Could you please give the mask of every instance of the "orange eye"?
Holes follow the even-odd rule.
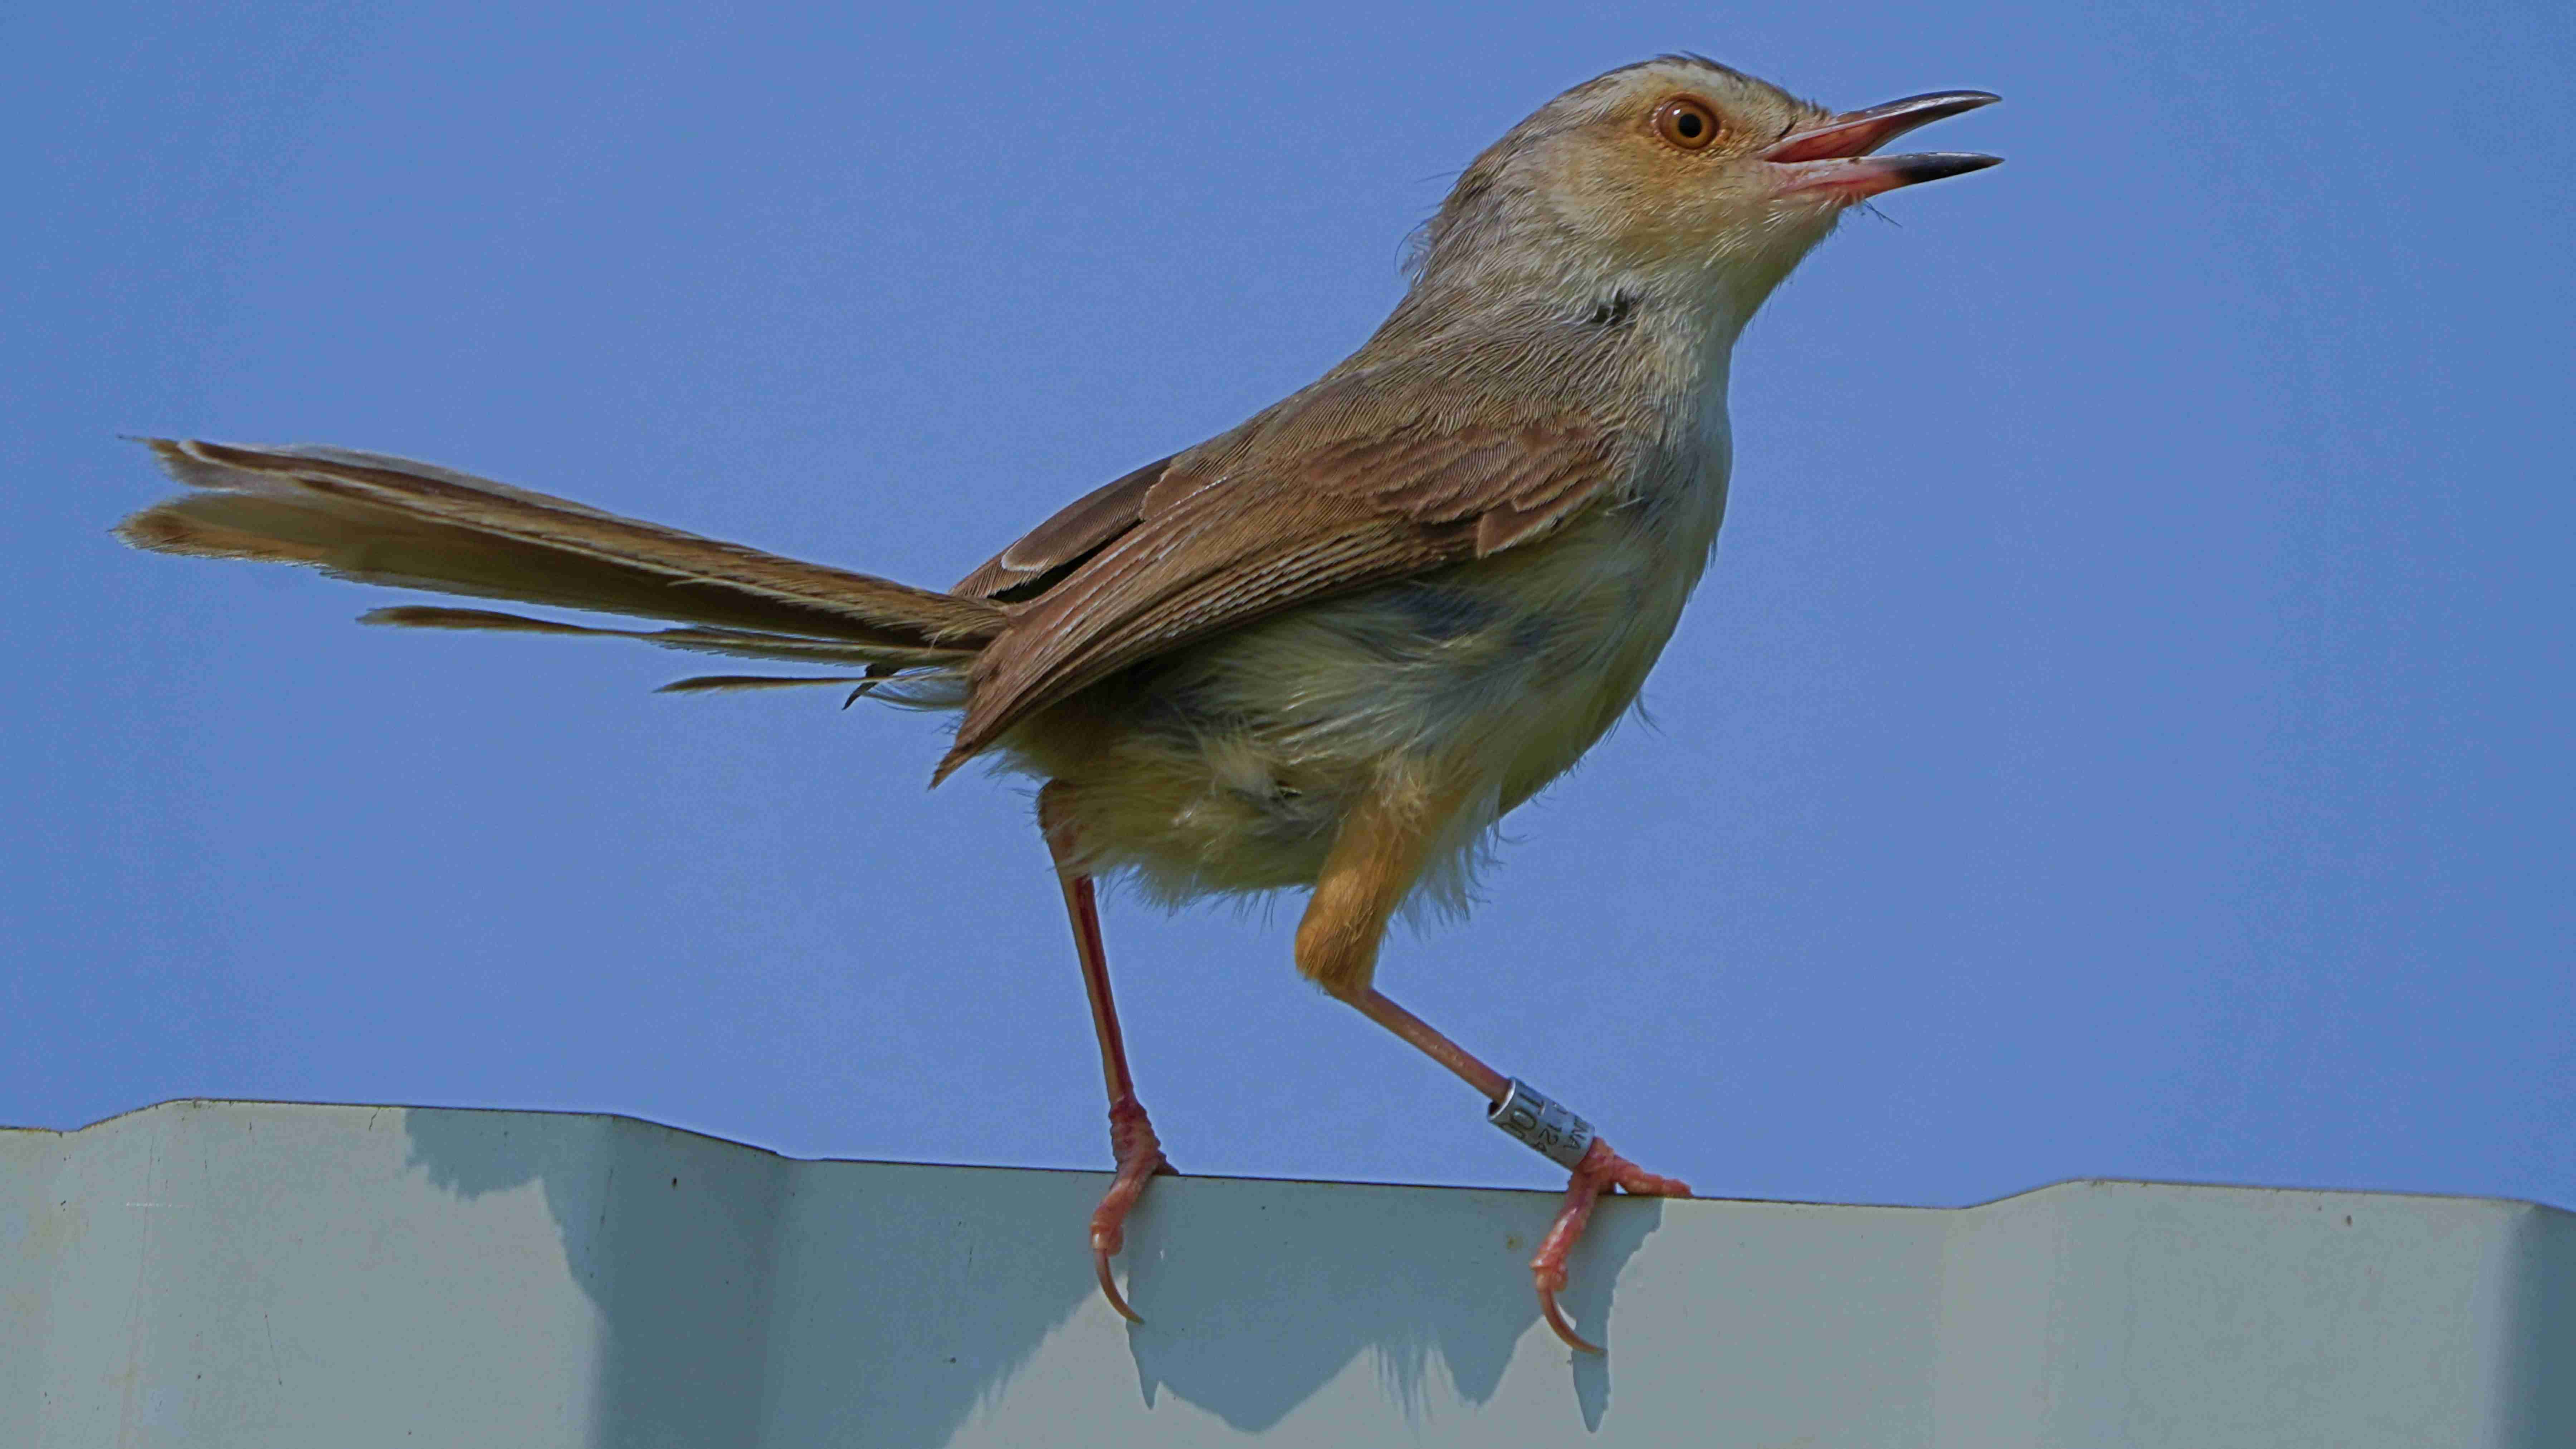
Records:
[[[1721,129],[1714,112],[1704,103],[1692,97],[1682,96],[1666,101],[1655,114],[1653,124],[1658,135],[1666,142],[1682,150],[1695,151],[1704,149],[1717,139]]]

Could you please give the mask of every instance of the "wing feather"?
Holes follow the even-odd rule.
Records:
[[[1444,409],[1404,406],[1404,392],[1363,375],[1330,380],[1244,428],[1180,456],[1150,485],[1140,519],[1117,533],[1043,595],[1013,610],[1007,627],[973,665],[970,706],[940,776],[982,751],[1028,715],[1131,663],[1315,599],[1490,554],[1543,536],[1592,503],[1629,471],[1626,436],[1573,408],[1520,406],[1487,423],[1452,422]],[[1327,424],[1325,437],[1298,427],[1299,413]]]
[[[1142,520],[1146,496],[1174,459],[1168,456],[1110,482],[1061,509],[959,582],[950,592],[969,598],[997,598],[1043,591],[1055,575],[1075,567]]]

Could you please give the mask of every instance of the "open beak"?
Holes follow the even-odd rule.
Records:
[[[1889,141],[1922,125],[1994,103],[2001,98],[1986,92],[1958,91],[1914,96],[1846,114],[1781,139],[1762,153],[1761,159],[1776,166],[1782,193],[1822,192],[1851,203],[1906,185],[1974,171],[2000,163],[2000,157],[1970,153],[1915,153],[1881,157],[1870,154]]]

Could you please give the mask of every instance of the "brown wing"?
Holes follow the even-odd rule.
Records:
[[[1167,456],[1104,485],[1061,509],[959,582],[949,592],[967,598],[1027,598],[1049,587],[1057,577],[1075,567],[1142,520],[1145,496],[1175,459]]]
[[[1317,598],[1496,552],[1541,535],[1594,500],[1627,471],[1628,445],[1618,432],[1575,408],[1530,399],[1492,408],[1462,407],[1455,393],[1408,389],[1362,373],[1331,380],[1231,434],[1179,456],[1145,492],[1138,519],[1034,601],[1015,609],[1003,633],[975,661],[970,707],[939,773],[942,777],[1033,712],[1130,663]]]

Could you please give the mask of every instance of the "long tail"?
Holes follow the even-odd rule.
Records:
[[[992,604],[790,559],[630,519],[427,464],[390,456],[308,445],[272,447],[145,439],[172,476],[196,490],[135,514],[116,527],[117,536],[136,547],[174,554],[296,563],[350,580],[677,622],[687,627],[649,631],[601,630],[483,610],[411,607],[376,610],[365,618],[373,624],[627,636],[667,647],[761,659],[869,667],[863,678],[965,663],[999,632],[1004,615]],[[795,682],[849,682],[848,676],[801,680],[727,677],[681,682],[685,687],[720,688]]]

